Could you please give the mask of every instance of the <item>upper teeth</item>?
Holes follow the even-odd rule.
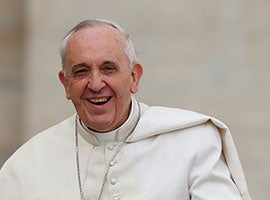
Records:
[[[91,97],[90,102],[95,103],[105,102],[110,98],[105,97],[103,98],[92,98]]]

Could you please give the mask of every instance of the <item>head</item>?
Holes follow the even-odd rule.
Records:
[[[76,25],[76,26],[69,31],[67,33],[62,41],[62,43],[60,47],[60,53],[62,64],[62,69],[65,73],[66,63],[66,48],[67,44],[72,36],[78,31],[81,29],[101,26],[110,26],[114,28],[120,32],[123,38],[124,42],[124,49],[125,53],[128,57],[130,62],[130,66],[133,67],[137,62],[137,57],[135,49],[132,41],[130,37],[126,32],[118,23],[107,20],[85,20]]]
[[[66,93],[66,98],[72,101],[80,118],[87,127],[99,132],[105,132],[113,130],[122,125],[127,119],[129,114],[131,101],[131,95],[137,93],[139,86],[139,82],[143,72],[142,66],[138,63],[133,45],[129,37],[125,32],[118,24],[103,20],[88,20],[80,23],[68,32],[62,43],[61,49],[62,69],[59,73],[59,78],[65,89]]]

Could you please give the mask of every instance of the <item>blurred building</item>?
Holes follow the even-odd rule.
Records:
[[[102,0],[98,1],[48,0],[0,0],[0,111],[0,165],[23,143],[32,136],[66,118],[75,112],[72,106],[65,98],[64,91],[58,80],[57,74],[61,67],[58,48],[62,38],[66,31],[81,20],[88,18],[105,18],[117,21],[127,29],[133,39],[138,52],[138,56],[145,69],[140,91],[136,97],[150,105],[162,105],[194,110],[212,115],[222,120],[230,127],[238,149],[247,178],[251,194],[254,199],[261,200],[267,199],[267,192],[270,182],[270,158],[268,154],[269,148],[268,142],[270,138],[268,131],[270,104],[269,80],[270,48],[270,1],[264,0],[225,0],[221,1],[209,0],[202,1],[196,0],[186,0],[110,1]]]
[[[23,117],[22,112],[23,101],[22,96],[23,89],[22,82],[23,77],[22,75],[24,67],[23,64],[23,47],[24,33],[23,6],[22,1],[12,0],[8,1],[0,0],[0,70],[0,124],[1,128],[0,135],[0,166],[21,142],[22,134],[21,118]]]

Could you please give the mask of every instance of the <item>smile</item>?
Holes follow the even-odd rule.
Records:
[[[102,105],[108,102],[112,97],[103,97],[101,98],[93,98],[87,99],[88,101],[89,102],[96,105]]]

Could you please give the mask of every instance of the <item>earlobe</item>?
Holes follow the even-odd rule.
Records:
[[[67,99],[70,99],[70,96],[68,84],[66,77],[63,70],[61,70],[58,74],[59,79],[64,87],[65,88],[66,96]]]
[[[136,64],[135,64],[132,70],[132,85],[130,91],[133,95],[134,94],[138,91],[139,87],[139,83],[143,73],[143,67],[138,63]]]

